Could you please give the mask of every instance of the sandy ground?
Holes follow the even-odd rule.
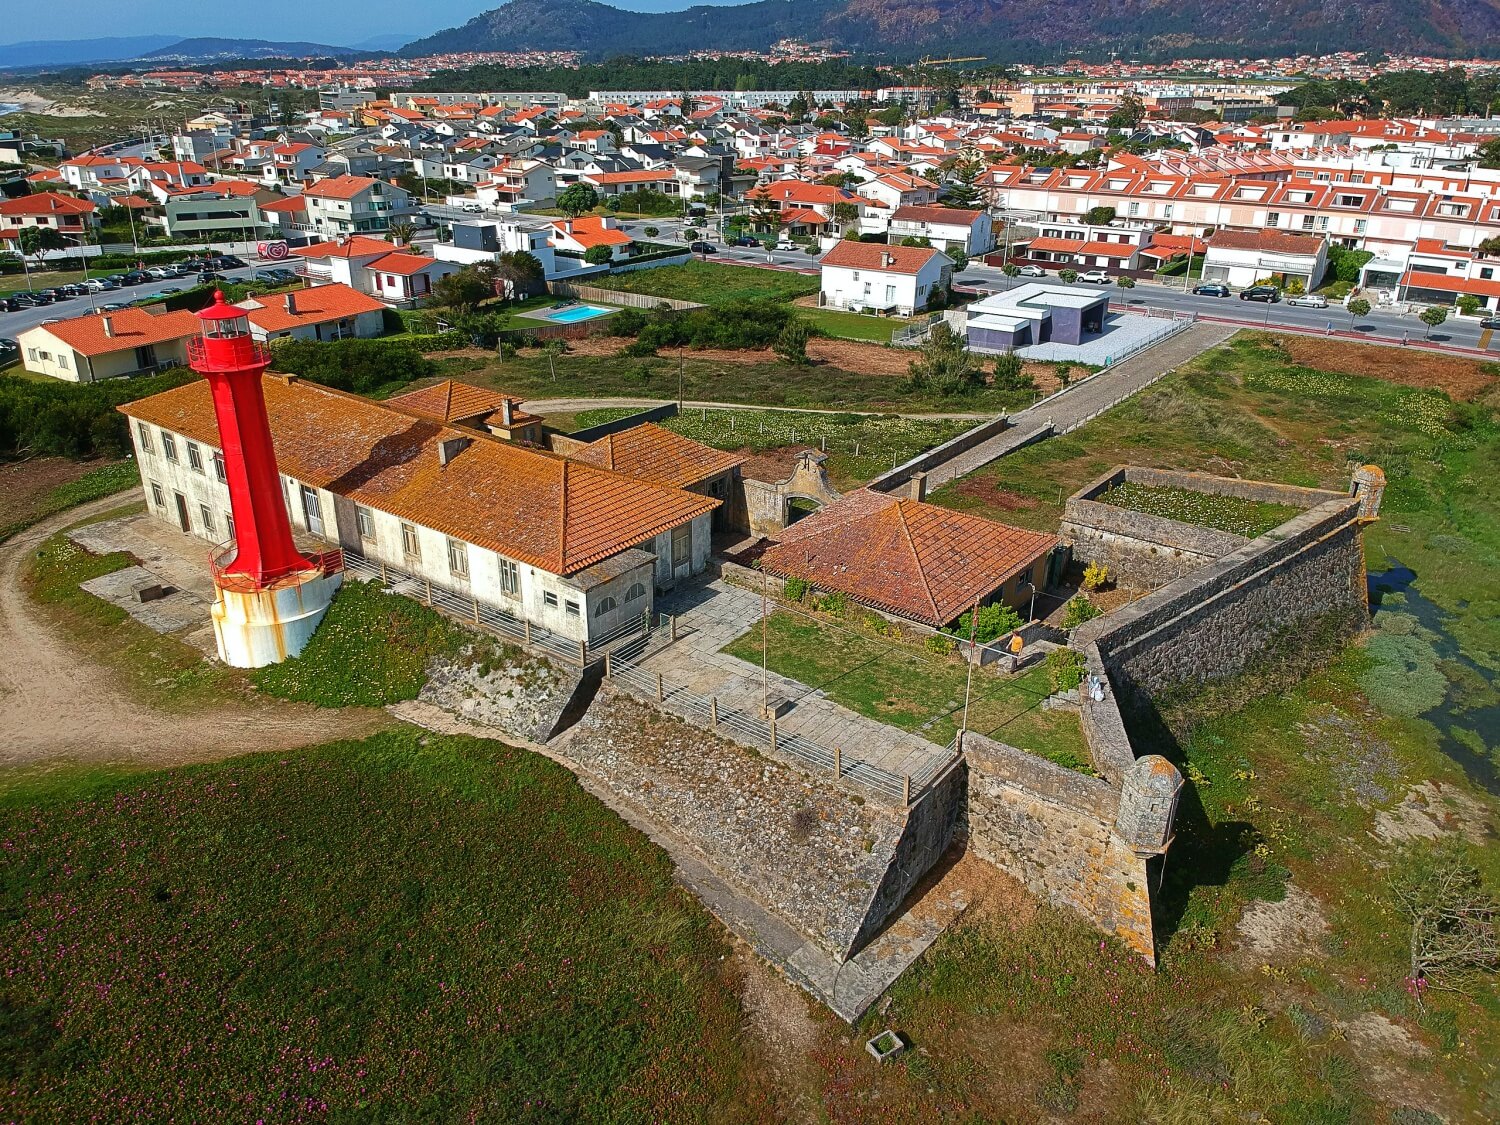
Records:
[[[380,712],[344,712],[269,701],[262,705],[227,705],[210,710],[179,714],[156,711],[125,696],[113,682],[110,672],[80,656],[51,631],[21,585],[22,564],[51,534],[80,520],[120,507],[117,495],[76,508],[40,523],[0,547],[0,684],[0,766],[34,765],[60,759],[96,763],[110,761],[162,766],[218,758],[251,751],[284,749],[368,733],[387,721]]]
[[[1500,385],[1500,381],[1493,373],[1494,365],[1463,357],[1438,354],[1422,350],[1355,344],[1339,341],[1285,334],[1276,339],[1292,362],[1318,370],[1373,377],[1401,385],[1442,390],[1456,400],[1469,401]]]
[[[64,104],[45,97],[30,89],[0,88],[0,103],[17,104],[20,108],[20,112],[55,117],[83,117],[104,116],[99,112],[81,107]]]

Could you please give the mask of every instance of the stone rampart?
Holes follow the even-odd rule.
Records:
[[[1073,909],[1154,963],[1154,940],[1146,860],[1137,856],[1115,831],[1120,799],[1119,790],[1105,781],[1083,775],[1016,748],[970,733],[963,740],[969,779],[963,828],[976,855],[1020,879],[1032,892],[1054,904]]]
[[[1117,689],[1155,697],[1189,684],[1235,677],[1279,645],[1297,647],[1316,632],[1319,622],[1333,621],[1335,628],[1321,643],[1339,642],[1363,628],[1368,618],[1358,500],[1333,493],[1331,498],[1231,553],[1125,607],[1080,626],[1073,634],[1073,646],[1084,651],[1093,644]]]

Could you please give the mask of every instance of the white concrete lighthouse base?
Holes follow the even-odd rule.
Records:
[[[280,662],[300,654],[323,618],[342,579],[342,574],[310,569],[305,575],[282,580],[273,588],[248,592],[218,587],[211,613],[220,658],[228,665],[241,668],[256,668]]]

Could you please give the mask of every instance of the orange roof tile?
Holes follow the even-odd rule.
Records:
[[[745,463],[744,457],[718,450],[651,423],[644,424],[600,438],[571,454],[573,459],[620,472],[632,477],[674,487],[686,488]]]
[[[840,241],[823,256],[821,265],[905,274],[917,274],[934,259],[943,257],[941,252],[932,248]]]
[[[793,525],[760,559],[762,569],[778,576],[800,578],[822,589],[842,593],[871,606],[935,626],[947,624],[1049,552],[1058,541],[1055,535],[1021,529],[929,504],[860,491]],[[839,511],[852,498],[858,513],[847,519]]]
[[[151,312],[141,308],[127,308],[107,314],[91,314],[39,326],[31,331],[44,330],[84,356],[95,357],[118,351],[167,342],[197,335],[201,327],[197,317],[190,311]],[[110,334],[106,334],[106,323],[109,328]]]
[[[394,244],[386,240],[363,235],[353,235],[343,242],[323,242],[291,249],[293,254],[310,259],[337,258],[354,258],[389,254],[398,250]]]
[[[248,298],[238,303],[238,307],[246,310],[251,323],[267,332],[276,332],[333,321],[381,310],[385,307],[378,300],[341,283],[333,283],[279,294]]]
[[[714,510],[719,500],[647,482],[461,428],[450,427],[408,411],[301,380],[267,374],[262,383],[280,470],[293,478],[555,574],[570,575]],[[196,380],[181,387],[121,406],[122,413],[216,447],[220,440],[207,382]],[[440,442],[464,436],[473,440],[442,465],[437,452]]]
[[[448,378],[432,385],[391,397],[386,403],[445,423],[484,416],[500,408],[506,400],[518,405],[521,400],[501,393],[453,380]]]
[[[320,181],[305,188],[302,193],[305,197],[339,199],[352,199],[371,187],[382,183],[382,181],[369,177],[345,175],[339,175]]]

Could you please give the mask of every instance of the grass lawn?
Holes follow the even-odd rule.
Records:
[[[684,351],[679,385],[679,359],[675,354],[640,358],[567,354],[556,357],[556,380],[551,377],[547,357],[534,349],[525,349],[510,360],[470,355],[435,356],[438,375],[529,397],[645,397],[676,400],[680,388],[684,399],[769,406],[868,411],[995,413],[1016,406],[1018,395],[985,388],[953,397],[909,388],[903,376],[852,372],[826,364],[792,365],[773,360],[762,363],[728,363],[695,357],[691,350]],[[1019,396],[1028,404],[1032,395]]]
[[[51,515],[77,505],[138,486],[140,482],[138,469],[133,460],[90,464],[58,458],[46,458],[14,465],[0,465],[0,492],[5,498],[3,513],[4,523],[0,523],[0,542]]]
[[[944,745],[958,730],[964,699],[966,674],[964,664],[955,657],[943,657],[800,613],[781,610],[768,619],[767,662],[771,670],[824,692],[830,699],[857,712]],[[969,728],[1072,768],[1089,770],[1089,760],[1076,713],[1041,710],[1040,703],[1051,691],[1046,670],[1038,666],[1013,678],[984,670],[975,671],[969,711]],[[757,665],[761,660],[761,639],[758,627],[730,643],[723,651]]]
[[[867,316],[840,310],[797,307],[796,313],[833,337],[868,341],[884,344],[890,344],[894,330],[908,322],[902,319]]]
[[[686,263],[590,278],[589,283],[599,287],[710,304],[733,304],[756,299],[789,300],[818,291],[819,278],[793,272],[695,261]]]
[[[778,411],[688,409],[660,424],[685,436],[720,449],[759,452],[809,446],[828,452],[827,468],[835,486],[841,489],[861,484],[896,465],[973,427],[969,421],[924,420],[887,416]],[[582,429],[634,412],[615,408],[583,412],[575,416],[574,424]]]
[[[682,1122],[755,1119],[738,1101],[745,1051],[722,931],[673,880],[668,859],[546,758],[484,740],[438,736],[405,726],[369,738],[158,773],[38,779],[0,801],[0,834],[7,842],[6,876],[0,883],[0,971],[3,975],[7,1112],[20,1120],[432,1120]]]
[[[1097,498],[1100,502],[1193,525],[1214,529],[1254,539],[1297,515],[1302,510],[1289,505],[1205,493],[1173,486],[1154,486],[1126,481],[1109,489]]]

